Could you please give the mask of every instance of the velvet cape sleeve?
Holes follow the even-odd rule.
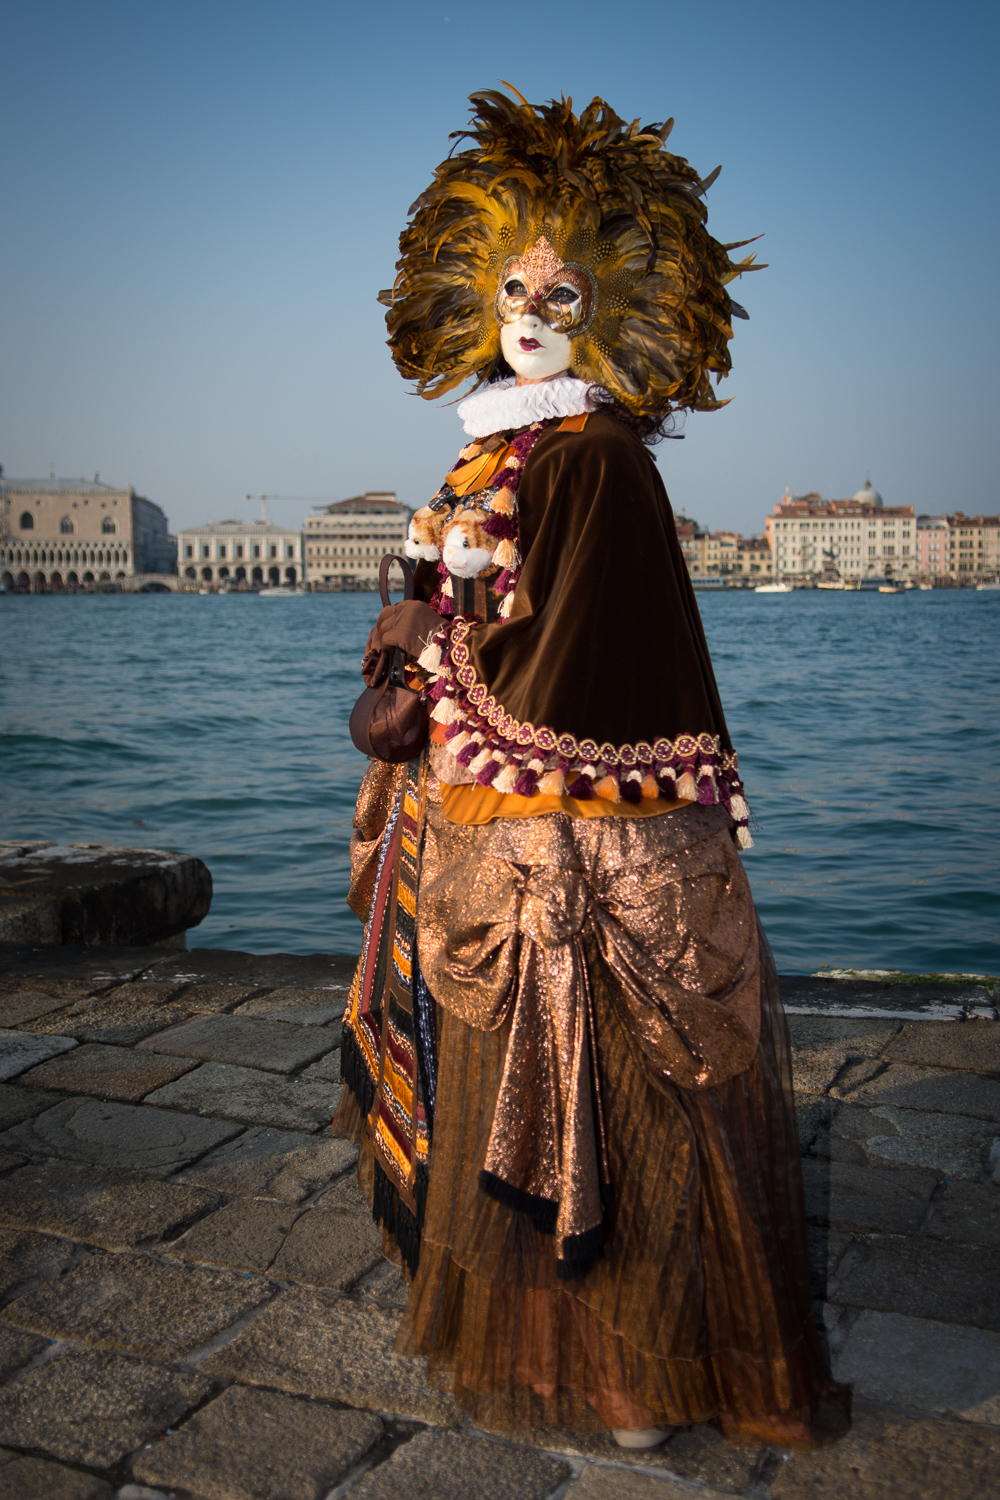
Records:
[[[650,454],[618,420],[596,412],[581,432],[550,430],[540,439],[527,462],[518,494],[520,543],[523,565],[510,620],[474,628],[468,639],[471,663],[489,693],[514,719],[615,747],[685,735],[717,734],[725,751],[731,746],[702,625],[664,486]]]

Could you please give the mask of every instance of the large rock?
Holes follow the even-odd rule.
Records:
[[[202,921],[210,907],[213,886],[208,868],[197,858],[172,851],[125,848],[100,844],[63,845],[45,841],[19,842],[0,842],[0,941],[17,942],[131,945],[156,944],[179,936]]]

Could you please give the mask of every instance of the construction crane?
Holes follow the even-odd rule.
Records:
[[[337,497],[322,497],[298,495],[260,494],[244,494],[244,501],[259,500],[261,503],[261,517],[262,521],[267,521],[266,504],[268,500],[308,501],[315,507],[324,504],[334,503]]]

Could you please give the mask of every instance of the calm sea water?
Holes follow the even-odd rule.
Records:
[[[76,596],[0,597],[0,745],[4,836],[175,848],[197,854],[210,866],[216,888],[211,914],[190,936],[191,944],[263,951],[358,951],[361,927],[345,906],[351,809],[365,763],[348,741],[347,716],[360,687],[357,664],[378,604],[374,595],[323,595],[271,600],[250,596]],[[823,964],[944,971],[1000,971],[999,767],[1000,763],[1000,595],[951,590],[886,596],[800,591],[790,595],[702,594],[699,599],[758,831],[745,863],[781,969],[808,973]]]

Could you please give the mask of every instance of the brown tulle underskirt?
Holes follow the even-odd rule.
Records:
[[[798,1139],[793,1112],[787,1031],[770,954],[764,945],[760,1050],[751,1068],[720,1087],[697,1092],[653,1086],[594,966],[596,1019],[615,1198],[604,1253],[583,1279],[568,1283],[556,1277],[554,1240],[478,1188],[504,1061],[508,1028],[481,1032],[439,1010],[439,1074],[430,1179],[420,1258],[396,1344],[398,1354],[427,1356],[430,1384],[451,1392],[478,1425],[493,1431],[558,1426],[579,1432],[714,1422],[727,1437],[809,1449],[844,1433],[850,1394],[832,1386],[812,1318]],[[346,1093],[334,1130],[357,1137],[361,1119]],[[372,1155],[362,1130],[358,1181],[371,1198]],[[386,1254],[398,1260],[388,1236]]]

